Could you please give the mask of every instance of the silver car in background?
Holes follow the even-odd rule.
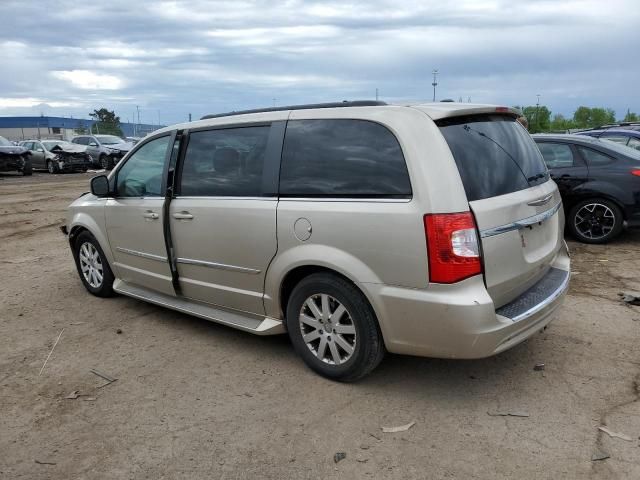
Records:
[[[94,164],[106,170],[111,170],[119,161],[126,154],[133,148],[133,143],[128,142],[117,136],[113,135],[101,135],[83,135],[72,138],[72,142],[77,144],[86,146],[86,151],[92,158]]]
[[[312,370],[333,379],[352,382],[373,370],[386,352],[446,358],[482,358],[511,348],[545,327],[554,317],[568,288],[570,260],[563,236],[564,220],[560,196],[531,137],[516,121],[517,113],[506,107],[450,103],[398,106],[374,102],[345,102],[213,115],[198,121],[164,128],[143,139],[109,175],[93,178],[90,192],[70,204],[66,228],[80,277],[89,293],[105,297],[119,293],[261,335],[287,332],[297,352]]]

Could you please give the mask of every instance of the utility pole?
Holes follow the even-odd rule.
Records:
[[[536,109],[535,117],[536,133],[538,133],[539,129],[539,120],[538,122],[539,116],[539,106],[540,94],[536,94],[537,98]]]
[[[140,121],[139,110],[139,106],[136,105],[137,115],[137,122],[138,128],[139,130]]]
[[[439,73],[437,69],[435,69],[432,71],[433,77],[433,84],[432,82],[433,90],[433,102],[437,101],[436,100],[436,86],[438,85],[437,81],[437,77],[438,73]]]

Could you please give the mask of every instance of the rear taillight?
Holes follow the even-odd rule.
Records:
[[[640,169],[635,169],[637,170],[632,170],[631,173],[633,175],[640,177]]]
[[[424,216],[424,223],[428,252],[430,282],[448,284],[457,282],[478,274],[482,274],[482,268],[476,227],[471,211],[462,213],[442,214],[429,214]]]

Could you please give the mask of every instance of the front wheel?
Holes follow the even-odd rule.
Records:
[[[24,164],[22,168],[22,172],[24,176],[32,176],[33,170],[32,166],[32,162],[30,158],[25,158],[24,160]]]
[[[568,227],[573,236],[580,242],[592,244],[602,244],[608,242],[620,234],[623,227],[623,217],[620,208],[614,203],[605,199],[590,199],[579,202],[570,210],[568,221]]]
[[[114,162],[112,156],[102,155],[100,158],[100,164],[103,169],[107,170],[111,170],[114,166]]]
[[[55,164],[52,160],[48,160],[50,161],[47,161],[47,169],[50,174],[54,174],[57,173],[58,170]]]
[[[78,235],[74,243],[74,255],[79,275],[86,289],[94,295],[101,297],[109,297],[114,295],[112,286],[114,281],[114,276],[110,268],[103,251],[94,236],[86,230]]]
[[[334,380],[345,381],[356,381],[369,373],[381,362],[385,351],[382,338],[374,312],[365,297],[353,284],[338,276],[326,273],[318,273],[305,278],[294,289],[288,302],[286,317],[288,333],[296,351],[310,368],[321,375]]]

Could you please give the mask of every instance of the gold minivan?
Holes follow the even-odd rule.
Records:
[[[564,219],[560,196],[537,147],[510,108],[487,105],[444,103],[400,106],[364,101],[286,107],[206,116],[201,120],[160,129],[137,144],[108,175],[92,178],[90,192],[70,204],[66,229],[80,277],[88,292],[104,297],[119,293],[260,335],[288,333],[295,349],[312,370],[332,379],[352,382],[377,367],[385,352],[445,358],[479,358],[497,354],[525,340],[550,322],[568,289],[570,262],[563,236]]]

